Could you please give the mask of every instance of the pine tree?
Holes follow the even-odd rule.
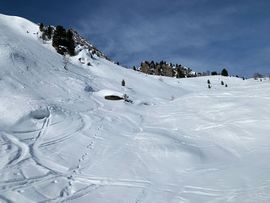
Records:
[[[46,34],[48,39],[50,40],[52,37],[53,30],[51,26],[48,26],[47,30],[46,28]]]
[[[44,24],[42,23],[40,23],[39,28],[40,31],[43,32],[44,26]]]
[[[123,79],[121,83],[122,86],[125,86],[125,80]]]
[[[45,33],[46,32],[42,32],[42,33],[41,37],[44,44],[47,39],[47,37]]]
[[[53,36],[52,45],[56,48],[57,52],[63,55],[67,52],[69,55],[74,56],[75,54],[75,42],[73,38],[73,32],[70,30],[66,31],[62,26],[57,26]]]
[[[225,68],[221,71],[221,75],[224,76],[228,76],[229,75],[227,70]]]
[[[64,28],[62,26],[58,25],[56,28],[55,32],[54,33],[52,44],[54,47],[58,47],[59,45],[63,45],[63,40],[66,34],[66,32]]]
[[[75,43],[73,38],[73,34],[71,30],[68,30],[66,34],[67,45],[68,53],[72,56],[76,55],[75,54]]]

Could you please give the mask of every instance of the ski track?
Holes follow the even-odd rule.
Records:
[[[233,77],[212,76],[179,79],[147,75],[120,67],[111,62],[97,56],[90,57],[88,50],[79,47],[78,55],[69,58],[68,64],[64,68],[63,57],[55,52],[50,40],[43,44],[39,38],[37,25],[17,17],[9,17],[0,14],[1,33],[0,38],[0,98],[0,202],[16,203],[33,202],[56,203],[63,202],[170,203],[196,203],[200,202],[219,203],[270,203],[270,180],[269,175],[270,167],[268,159],[270,152],[269,147],[270,143],[268,133],[270,129],[269,108],[269,81],[244,80]],[[134,103],[104,100],[104,96],[115,93],[120,95],[127,94]],[[88,66],[79,62],[82,57],[92,65]],[[212,89],[207,88],[207,79],[211,80]],[[227,88],[220,85],[221,80],[228,84]],[[120,86],[123,79],[127,82],[125,86]]]
[[[5,197],[6,193],[11,191],[16,192],[38,187],[45,183],[52,182],[59,179],[66,179],[65,184],[63,184],[57,196],[53,197],[47,197],[47,200],[39,202],[50,203],[65,202],[78,199],[109,186],[112,187],[141,188],[134,201],[136,203],[148,202],[147,195],[153,195],[153,185],[152,181],[146,180],[118,179],[90,176],[83,173],[84,165],[89,167],[88,158],[91,154],[91,150],[95,147],[95,143],[102,135],[100,129],[102,129],[104,124],[104,119],[99,116],[100,112],[105,112],[111,118],[135,127],[138,136],[141,133],[164,137],[161,139],[168,139],[193,156],[204,162],[207,158],[204,154],[203,148],[199,147],[187,136],[185,136],[185,132],[177,131],[177,134],[182,134],[181,138],[165,128],[143,124],[138,125],[133,119],[118,115],[114,116],[114,114],[101,106],[91,113],[97,115],[96,121],[99,125],[85,125],[90,122],[87,118],[76,113],[68,112],[60,108],[55,108],[48,107],[50,113],[48,117],[41,119],[43,123],[41,129],[4,132],[2,138],[4,143],[7,144],[7,148],[13,147],[17,147],[17,151],[0,171],[23,165],[29,159],[33,159],[37,165],[46,169],[49,173],[37,177],[20,180],[0,182],[0,198],[7,202],[14,202]],[[54,162],[39,150],[51,146],[61,144],[72,138],[76,135],[89,137],[89,141],[74,167],[68,168]],[[219,190],[210,188],[194,186],[184,186],[175,196],[176,199],[184,202],[191,198],[205,197],[218,201],[228,201],[236,199],[247,192],[247,190],[236,189],[226,190]],[[46,136],[51,127],[58,129],[58,126],[75,126],[71,131],[58,134],[48,139]],[[22,140],[18,140],[19,135],[28,133],[37,133],[36,137],[30,143],[26,143]],[[264,192],[269,186],[265,185],[258,188],[248,189],[252,192],[256,191],[264,196]],[[164,184],[162,188],[159,189],[161,193],[172,193],[172,186]],[[201,169],[200,167],[189,170],[197,173],[211,171],[209,168]],[[83,133],[94,127],[95,128],[93,136]],[[147,164],[143,159],[140,154],[136,155],[146,168]],[[224,148],[219,150],[230,156],[233,154]],[[82,183],[84,186],[78,189],[74,188],[75,183]],[[52,122],[53,118],[57,115],[62,120]],[[252,121],[237,120],[237,123],[248,123]],[[194,128],[195,131],[206,129],[210,127],[205,128]],[[228,122],[223,125],[231,125],[236,123]],[[170,114],[166,118],[174,117],[174,114]],[[189,116],[189,113],[184,116]],[[156,193],[157,187],[154,191]]]
[[[98,135],[97,133],[92,137],[84,152],[78,160],[78,165],[74,168],[67,168],[51,161],[38,150],[41,148],[45,148],[51,145],[55,145],[63,142],[80,132],[82,136],[86,136],[81,131],[85,130],[85,126],[83,118],[77,115],[73,118],[71,113],[70,115],[72,119],[62,118],[64,120],[51,124],[51,120],[54,115],[50,110],[50,115],[43,119],[43,124],[41,129],[31,130],[11,131],[14,135],[6,133],[2,136],[3,142],[8,146],[6,148],[17,147],[16,154],[11,157],[10,159],[0,171],[9,168],[11,171],[13,167],[17,167],[24,164],[23,161],[26,161],[30,158],[34,160],[36,164],[48,170],[48,173],[34,178],[28,178],[12,181],[0,181],[0,194],[4,194],[9,191],[20,191],[37,186],[45,182],[49,182],[61,178],[67,178],[67,184],[60,192],[58,197],[44,201],[47,202],[60,202],[78,198],[90,192],[95,189],[99,188],[102,184],[94,184],[89,181],[87,182],[87,186],[71,194],[72,185],[75,180],[85,180],[80,176],[81,170],[81,166],[83,162],[89,154],[94,144],[94,140]],[[75,122],[78,123],[79,120],[80,124],[73,131],[54,137],[48,141],[44,141],[46,133],[51,126],[55,127],[59,124],[68,126]],[[37,135],[28,146],[25,142],[16,137],[20,137],[20,134],[26,134],[29,133],[37,133]],[[7,198],[0,196],[0,198],[7,202],[13,202]],[[64,123],[66,119],[69,123]],[[101,129],[101,125],[96,128]],[[77,118],[75,121],[74,118]]]
[[[16,136],[8,134],[4,137],[6,142],[11,143],[19,148],[15,157],[10,160],[5,167],[11,168],[20,164],[24,164],[22,161],[30,158],[34,160],[37,165],[42,167],[49,171],[48,173],[41,176],[14,181],[8,181],[0,182],[1,189],[0,192],[4,194],[9,191],[23,191],[30,188],[36,187],[44,183],[59,179],[60,178],[66,178],[66,186],[62,186],[62,189],[59,193],[58,197],[52,198],[42,202],[62,202],[79,198],[88,194],[95,190],[105,186],[117,186],[141,188],[147,187],[150,183],[146,181],[132,180],[115,180],[107,178],[91,177],[81,174],[84,163],[94,146],[95,142],[101,135],[98,135],[103,124],[103,119],[100,119],[99,124],[96,128],[96,132],[91,138],[80,158],[78,160],[78,164],[73,168],[67,168],[53,162],[41,153],[39,149],[58,144],[67,140],[77,133],[85,130],[85,126],[83,118],[80,116],[76,120],[64,118],[62,121],[51,123],[54,114],[51,109],[49,116],[43,119],[43,124],[41,129],[33,130],[12,131]],[[47,132],[51,126],[55,127],[60,124],[62,125],[67,119],[69,123],[64,125],[72,125],[72,122],[81,122],[81,124],[71,132],[57,136],[48,141],[44,141]],[[21,134],[26,134],[28,133],[37,133],[37,135],[31,143],[27,144],[17,139]],[[78,181],[86,185],[86,186],[76,191],[73,190],[73,184]],[[126,120],[129,122],[134,122],[130,120]],[[121,117],[117,117],[118,120]]]

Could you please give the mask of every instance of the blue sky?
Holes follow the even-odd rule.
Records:
[[[59,24],[76,29],[112,59],[128,66],[139,65],[142,60],[165,60],[169,62],[178,63],[188,66],[197,71],[214,70],[221,70],[224,66],[233,74],[249,76],[256,72],[260,72],[266,74],[270,73],[270,1],[266,0],[153,0],[82,0],[78,1],[50,0],[38,1],[26,0],[22,1],[16,0],[0,0],[0,12],[5,14],[22,16],[32,21],[55,25]]]

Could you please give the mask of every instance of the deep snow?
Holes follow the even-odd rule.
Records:
[[[270,202],[270,115],[270,83],[267,79],[262,82],[222,76],[179,79],[151,76],[120,67],[107,60],[96,57],[92,59],[84,49],[77,57],[71,57],[65,71],[63,57],[55,52],[48,41],[45,45],[38,37],[38,26],[22,18],[0,15],[0,192],[0,202],[83,202],[106,203],[165,203],[232,202],[239,203]],[[121,95],[126,94],[133,100],[133,104],[120,101],[106,101],[103,96],[111,94]],[[208,78],[212,84],[212,89],[207,88]],[[79,57],[84,57],[84,65],[78,61]],[[126,82],[126,87],[120,86],[123,78]],[[221,80],[228,84],[227,88],[221,85]],[[89,61],[93,66],[86,66]]]

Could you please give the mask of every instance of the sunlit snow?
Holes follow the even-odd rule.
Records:
[[[39,38],[39,26],[21,18],[0,15],[0,192],[0,202],[28,203],[33,202],[57,202],[130,203],[200,203],[205,202],[262,203],[270,202],[270,81],[243,80],[238,78],[217,76],[179,79],[147,75],[120,67],[102,58],[91,58],[84,50],[76,56],[70,58],[66,71],[62,56],[56,53],[49,42],[44,43]],[[110,95],[121,96],[127,94],[134,103],[105,100],[103,96]],[[81,56],[93,66],[88,66],[78,61]],[[207,79],[211,80],[212,88],[208,90]],[[126,86],[120,86],[124,78]],[[221,86],[221,80],[229,86]]]

